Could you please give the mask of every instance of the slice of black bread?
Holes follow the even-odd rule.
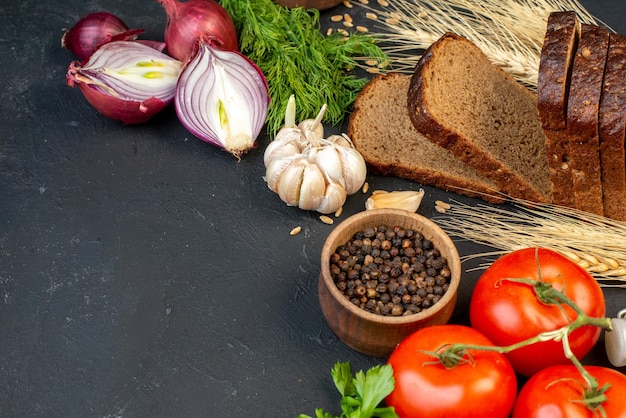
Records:
[[[599,142],[599,110],[603,79],[607,56],[609,40],[609,32],[600,26],[585,24],[581,24],[581,33],[573,63],[567,110],[568,112],[567,127],[575,204],[578,209],[603,216],[603,210]]]
[[[538,73],[537,93],[539,114],[546,137],[546,149],[552,186],[552,199],[555,204],[571,207],[575,207],[567,129],[567,107],[572,65],[577,48],[580,31],[580,23],[575,12],[571,11],[550,13],[548,20],[546,32],[540,56],[540,63]]]
[[[415,128],[435,143],[447,149],[458,159],[463,161],[494,182],[500,190],[513,197],[538,202],[550,202],[552,193],[545,145],[546,141],[539,116],[536,95],[520,84],[509,74],[491,62],[477,46],[466,38],[451,33],[447,33],[429,47],[418,62],[410,84],[407,103],[410,117]]]
[[[625,145],[626,123],[626,36],[618,34],[611,33],[609,37],[609,46],[600,102],[599,115],[599,130],[601,177],[604,215],[615,220],[626,221],[626,154]]]

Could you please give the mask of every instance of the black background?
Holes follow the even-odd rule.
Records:
[[[65,85],[65,70],[74,57],[60,46],[62,31],[90,12],[103,10],[116,14],[132,27],[146,28],[145,39],[161,39],[166,16],[157,1],[90,0],[81,2],[28,0],[0,2],[0,348],[0,417],[292,417],[300,413],[312,414],[317,406],[338,414],[339,398],[329,374],[334,362],[350,360],[355,370],[366,369],[385,360],[359,354],[340,342],[326,324],[316,299],[320,249],[332,227],[319,221],[318,215],[287,206],[265,185],[262,153],[269,139],[263,134],[258,147],[239,161],[187,133],[171,108],[146,125],[128,127],[102,117],[87,104],[78,90]],[[581,2],[594,14],[620,33],[625,33],[626,3],[618,0],[589,0]],[[466,323],[469,299],[478,271],[465,274],[453,322]],[[427,187],[420,214],[433,218],[434,200],[454,198],[474,205],[477,201]],[[367,177],[372,189],[417,190],[422,186],[396,178]],[[606,290],[608,316],[626,306],[623,290]],[[362,210],[366,195],[359,193],[349,198],[341,219]],[[607,364],[601,342],[584,362]],[[346,11],[342,6],[322,14],[322,25],[330,24],[329,15]],[[481,249],[459,242],[460,254],[473,254]],[[299,225],[303,231],[293,238],[288,231]]]

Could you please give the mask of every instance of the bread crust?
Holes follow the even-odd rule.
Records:
[[[609,34],[607,30],[595,25],[581,24],[581,34],[572,69],[572,75],[569,92],[567,129],[569,140],[573,187],[576,208],[585,211],[603,216],[603,210],[599,144],[599,107],[605,66],[607,57]]]
[[[452,33],[446,33],[428,48],[417,63],[408,92],[407,103],[410,118],[416,129],[436,144],[447,149],[457,158],[476,169],[480,173],[494,182],[503,192],[512,197],[538,202],[550,202],[551,194],[540,190],[506,165],[478,146],[468,138],[461,135],[457,129],[431,111],[432,106],[429,92],[431,80],[430,76],[436,72],[433,67],[440,48],[444,48],[447,42],[463,42],[468,54],[478,54],[484,57],[485,64],[493,66],[493,72],[501,72],[501,76],[514,86],[517,94],[525,100],[534,100],[534,113],[532,117],[536,118],[538,128],[537,133],[545,140],[541,127],[536,102],[536,96],[522,86],[511,76],[498,67],[490,63],[479,48],[465,38]],[[545,162],[546,178],[548,174],[547,161]],[[475,88],[478,86],[468,85],[468,88]]]
[[[540,56],[537,91],[538,95],[538,108],[543,128],[546,135],[546,150],[550,172],[550,178],[552,185],[552,195],[553,203],[570,207],[575,207],[567,130],[567,105],[572,66],[580,33],[580,23],[575,12],[569,11],[551,13],[548,19],[545,37]]]
[[[609,47],[600,103],[599,130],[601,175],[604,215],[615,220],[626,221],[626,169],[625,165],[626,157],[625,147],[626,121],[626,36],[618,34],[611,33],[609,37]]]

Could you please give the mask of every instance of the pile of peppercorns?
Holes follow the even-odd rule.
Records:
[[[416,231],[396,226],[392,228],[385,226],[369,228],[357,233],[345,244],[338,247],[330,258],[330,273],[337,287],[351,303],[369,312],[387,316],[398,316],[415,314],[430,307],[440,300],[449,287],[451,273],[446,261],[438,249],[434,247],[432,242]]]

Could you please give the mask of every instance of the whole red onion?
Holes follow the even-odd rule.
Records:
[[[233,20],[226,10],[214,0],[189,0],[182,2],[175,0],[157,0],[164,8],[167,15],[167,22],[164,33],[164,38],[168,54],[185,63],[194,54],[199,38],[211,39],[213,46],[226,50],[233,50],[238,51],[238,42],[236,30]]]
[[[98,46],[116,36],[128,31],[128,27],[119,17],[107,12],[95,12],[87,15],[82,18],[69,30],[64,34],[61,40],[61,44],[77,56],[81,60],[88,58]],[[144,30],[134,30],[129,32],[123,39],[131,40],[129,38],[135,37]],[[121,40],[119,36],[117,39]]]

